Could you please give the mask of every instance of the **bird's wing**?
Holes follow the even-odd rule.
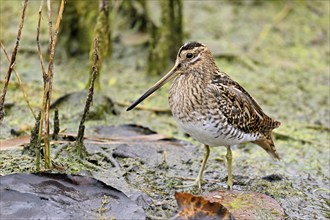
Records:
[[[227,119],[229,123],[233,125],[239,129],[247,133],[256,132],[266,133],[272,130],[280,125],[280,122],[274,120],[265,114],[261,108],[255,100],[249,95],[247,91],[236,82],[232,80],[229,76],[223,73],[218,75],[214,76],[211,83],[208,88],[215,101],[217,102],[220,109]]]

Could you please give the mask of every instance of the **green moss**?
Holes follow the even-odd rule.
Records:
[[[291,218],[299,218],[303,216],[312,219],[317,215],[326,216],[326,192],[319,189],[327,189],[329,184],[329,133],[330,113],[329,100],[329,1],[291,2],[293,9],[285,19],[272,28],[258,50],[246,55],[247,49],[254,43],[263,27],[271,22],[273,17],[284,7],[285,1],[264,1],[258,5],[244,3],[238,6],[224,1],[210,1],[206,4],[201,1],[183,1],[186,40],[197,40],[207,44],[217,57],[216,61],[220,69],[226,72],[249,92],[269,115],[283,123],[276,131],[281,135],[275,135],[275,145],[281,157],[281,162],[273,161],[261,148],[252,144],[246,144],[233,149],[233,171],[234,179],[242,190],[251,190],[265,193],[275,198],[282,206]],[[110,96],[115,102],[131,103],[160,77],[145,74],[147,50],[144,46],[125,46],[116,41],[114,49],[114,58],[111,65],[105,59],[101,81],[104,95]],[[35,48],[35,30],[39,1],[30,1],[16,65],[34,109],[40,108],[43,86],[39,61]],[[128,123],[142,124],[162,134],[186,140],[200,146],[201,144],[184,135],[179,129],[170,114],[158,114],[151,110],[136,110],[129,112],[124,111],[126,106],[116,105],[119,115],[108,114],[103,107],[96,108],[96,117],[86,123],[86,132],[93,133],[91,127],[95,125],[112,125]],[[90,72],[88,53],[75,58],[64,58],[59,56],[55,59],[53,100],[66,93],[82,90]],[[172,186],[183,181],[166,176],[172,169],[165,166],[144,168],[141,163],[137,168],[143,170],[137,177],[144,189],[151,196],[166,198],[172,201],[172,209],[164,211],[160,205],[151,207],[148,214],[167,213],[161,216],[171,216],[176,206],[171,193]],[[35,121],[24,103],[23,96],[15,83],[9,85],[6,102],[15,104],[6,110],[6,115],[1,131],[1,139],[11,138],[10,129],[26,125],[33,126]],[[21,155],[20,151],[0,151],[0,165],[1,175],[17,172],[33,172],[35,159],[27,155]],[[226,177],[225,149],[221,147],[213,147],[206,171],[206,177],[212,179],[216,178],[217,183],[206,182],[205,190],[221,188],[221,184]],[[76,133],[80,117],[78,109],[83,109],[83,102],[80,107],[66,107],[60,108],[61,129]],[[18,20],[0,19],[1,38],[10,53],[18,28]],[[71,152],[63,152],[63,156],[54,160],[74,173],[87,169],[94,170],[94,166],[71,157]],[[169,108],[167,99],[169,84],[142,103],[145,108]],[[19,18],[21,4],[10,1],[0,1],[1,17]],[[79,22],[95,21],[96,13],[92,16],[84,5],[87,1],[77,1],[77,10],[79,14]],[[41,32],[41,47],[46,51],[48,40],[47,22],[43,21]],[[93,25],[89,25],[81,37],[90,43],[82,43],[81,47],[87,46],[89,51],[93,30]],[[276,182],[265,181],[262,177],[275,173],[282,175],[283,179]],[[0,72],[6,72],[9,63],[4,59],[0,59]],[[99,161],[101,168],[109,166],[100,156],[92,159]],[[190,159],[199,165],[202,154]],[[187,172],[187,177],[199,171],[197,166],[195,171]],[[163,66],[162,73],[170,69],[171,65]],[[125,159],[120,162],[130,164],[133,162]],[[114,22],[123,21],[119,16]],[[59,43],[63,36],[60,31]],[[229,60],[228,54],[233,54]],[[152,0],[147,4],[154,4]],[[123,30],[116,30],[119,34]],[[110,177],[104,174],[105,179]]]

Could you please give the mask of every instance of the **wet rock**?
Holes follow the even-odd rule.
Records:
[[[137,205],[122,192],[95,179],[88,177],[74,175],[54,174],[45,173],[43,174],[14,174],[0,177],[1,207],[0,219],[81,219],[108,219],[112,218],[119,219],[145,219],[146,215],[141,207]]]

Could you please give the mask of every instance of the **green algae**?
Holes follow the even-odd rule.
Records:
[[[261,192],[271,196],[281,203],[289,218],[313,218],[320,215],[326,218],[329,208],[329,154],[330,101],[329,96],[329,2],[323,1],[290,2],[292,8],[287,17],[270,30],[270,32],[257,50],[247,54],[245,49],[251,46],[264,26],[272,22],[272,18],[283,8],[285,2],[263,2],[257,5],[249,4],[236,5],[225,1],[209,1],[205,2],[185,1],[184,6],[184,19],[186,40],[197,40],[207,44],[217,57],[216,62],[220,69],[226,72],[243,86],[258,102],[267,114],[282,122],[281,127],[275,130],[279,135],[275,135],[275,143],[281,158],[280,162],[273,161],[262,149],[252,144],[245,144],[233,149],[233,172],[235,181],[247,184],[241,189]],[[155,82],[159,78],[146,75],[142,65],[146,56],[146,48],[137,46],[125,48],[117,42],[114,46],[114,57],[110,66],[109,59],[105,59],[101,79],[102,94],[112,98],[116,102],[129,103],[134,100]],[[41,71],[34,44],[38,2],[31,1],[28,7],[26,21],[16,67],[22,78],[34,109],[37,110],[41,105],[42,90]],[[95,125],[132,123],[145,125],[162,134],[186,140],[200,147],[199,143],[186,136],[180,131],[171,115],[157,113],[150,110],[126,112],[124,106],[115,105],[119,115],[104,113],[104,107],[94,109],[95,115],[86,122],[87,134],[94,134],[89,128]],[[88,78],[88,54],[75,58],[63,58],[57,54],[55,61],[55,68],[53,100],[67,93],[83,90]],[[7,102],[14,103],[12,107],[6,109],[6,116],[1,129],[1,139],[10,138],[10,129],[24,125],[33,126],[34,120],[24,103],[23,96],[14,82],[14,76],[8,91]],[[144,183],[143,188],[150,196],[163,195],[166,189],[183,182],[172,178],[165,164],[159,166],[157,171],[147,168],[133,160],[121,160],[129,167],[138,167],[143,170],[144,177],[137,175],[141,182],[152,181],[152,189]],[[0,151],[0,175],[16,172],[33,172],[34,158],[27,155],[22,155],[17,151]],[[206,179],[226,179],[225,147],[213,147],[206,171]],[[19,20],[0,19],[1,38],[9,51],[14,42]],[[147,108],[168,108],[167,100],[169,84],[142,103]],[[67,132],[77,132],[79,116],[70,114],[71,109],[60,109],[61,129],[67,129]],[[69,157],[57,158],[56,162],[69,168],[69,172],[76,173],[82,170],[97,169],[91,165]],[[19,6],[9,1],[0,1],[1,16],[19,18]],[[150,212],[150,216],[157,216],[156,212],[167,213],[162,216],[171,217],[176,204],[172,200],[165,211],[160,205]],[[198,156],[191,158],[194,164],[191,171],[185,175],[195,179],[203,153],[201,148]],[[47,27],[44,21],[41,32],[41,44],[45,51],[47,47]],[[273,173],[283,175],[283,180],[272,182],[260,178]],[[1,58],[0,72],[5,72],[8,62]],[[216,183],[207,182],[207,190],[220,188]],[[104,169],[108,168],[102,157],[95,157],[92,161],[100,161]],[[73,108],[84,108],[82,104]],[[159,180],[153,179],[156,173]],[[225,56],[232,54],[233,59]],[[319,130],[312,127],[326,128]],[[169,71],[170,66],[162,72]],[[127,173],[135,171],[127,169]]]

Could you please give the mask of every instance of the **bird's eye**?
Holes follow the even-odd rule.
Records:
[[[189,59],[193,57],[193,54],[191,53],[187,53],[186,56],[186,58],[190,58]]]

